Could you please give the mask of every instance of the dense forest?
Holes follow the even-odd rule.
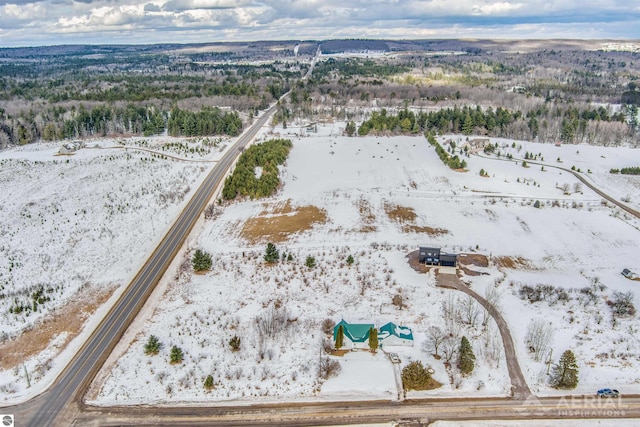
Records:
[[[519,45],[518,41],[506,42],[445,40],[417,41],[334,40],[321,43],[310,41],[300,43],[299,56],[294,56],[291,42],[219,43],[197,45],[192,49],[182,45],[117,46],[60,46],[0,50],[0,147],[37,141],[121,135],[150,135],[165,132],[178,136],[225,134],[236,135],[252,117],[292,89],[289,96],[280,103],[272,123],[286,126],[295,121],[345,120],[358,125],[357,133],[465,133],[536,141],[640,146],[640,123],[637,82],[640,75],[640,52],[597,49],[608,44],[593,41],[588,43],[553,41]],[[346,49],[357,55],[320,56],[310,77],[303,79],[319,46],[333,53]]]

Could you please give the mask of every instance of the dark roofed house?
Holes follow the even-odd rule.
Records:
[[[419,255],[418,260],[419,264],[444,266],[457,267],[457,254],[443,252],[440,248],[435,247],[421,246],[419,249]]]
[[[418,262],[422,264],[439,265],[440,261],[440,253],[441,249],[434,247],[422,247],[422,245],[419,249],[419,255]]]

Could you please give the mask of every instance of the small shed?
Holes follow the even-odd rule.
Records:
[[[414,341],[412,331],[410,328],[403,326],[399,326],[391,322],[390,322],[380,327],[378,334],[378,339],[381,345],[386,346],[414,346]]]
[[[629,279],[633,279],[635,276],[635,274],[631,271],[629,269],[625,268],[624,270],[623,268],[622,275],[625,277]]]

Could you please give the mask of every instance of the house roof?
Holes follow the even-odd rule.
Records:
[[[343,326],[343,330],[344,336],[348,338],[353,342],[364,342],[368,340],[369,336],[370,329],[375,327],[373,324],[351,324],[343,320],[341,320],[334,328],[334,335],[333,333],[334,341],[337,336],[338,330],[341,325]]]
[[[393,323],[394,322],[390,322],[380,327],[378,335],[380,340],[382,340],[390,336],[395,336],[399,338],[413,341],[413,336],[412,331],[410,328],[403,326],[399,326]]]

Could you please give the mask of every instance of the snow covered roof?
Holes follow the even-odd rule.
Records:
[[[390,322],[380,327],[378,336],[380,340],[384,340],[383,339],[393,335],[399,338],[413,341],[413,336],[412,331],[410,328],[403,326],[399,326],[393,323],[394,322]]]

